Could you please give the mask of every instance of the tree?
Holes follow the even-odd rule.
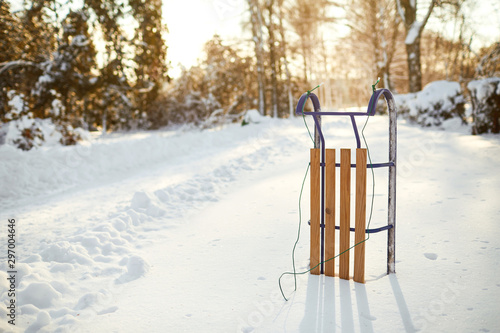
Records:
[[[39,109],[41,114],[63,120],[75,120],[81,117],[83,108],[82,101],[89,92],[93,76],[92,71],[96,65],[95,57],[96,53],[88,31],[87,14],[83,11],[70,11],[62,23],[62,33],[57,50],[54,54],[53,58],[40,63],[43,73],[38,79],[33,94],[38,98],[33,109]],[[52,108],[56,99],[62,103],[62,107]]]
[[[293,117],[294,111],[292,91],[291,73],[289,67],[289,62],[287,56],[287,44],[285,31],[284,24],[284,19],[283,0],[278,0],[278,8],[279,26],[279,30],[281,41],[280,45],[281,47],[281,54],[285,71],[286,79],[286,90],[288,98],[289,116]]]
[[[136,104],[139,112],[146,112],[158,95],[158,91],[161,89],[163,82],[167,79],[166,74],[167,69],[166,64],[166,47],[163,38],[163,34],[166,28],[162,23],[162,4],[161,0],[129,0],[133,16],[139,24],[134,37],[135,55],[134,59],[136,66],[135,71],[136,81],[135,86]]]
[[[10,60],[15,59],[22,53],[21,43],[23,30],[22,26],[18,19],[11,14],[10,10],[10,6],[8,2],[2,1],[0,4],[0,41],[1,39],[0,48],[0,64]]]
[[[9,3],[2,1],[0,4],[0,71],[0,119],[4,118],[7,112],[9,107],[8,88],[13,88],[13,81],[17,81],[11,73],[9,73],[6,67],[8,62],[13,59],[17,59],[22,52],[21,46],[22,32],[22,26],[17,18],[11,15]]]
[[[303,77],[306,85],[308,85],[311,69],[311,63],[313,60],[313,47],[318,38],[317,34],[320,21],[319,16],[322,11],[321,5],[319,1],[311,0],[297,0],[295,4],[291,9],[290,14],[290,21],[293,28],[300,40],[300,46],[303,63]]]
[[[265,7],[267,11],[268,17],[266,24],[266,28],[269,36],[268,40],[269,50],[269,61],[271,73],[271,116],[277,118],[278,116],[278,93],[277,70],[276,39],[275,34],[276,26],[274,20],[275,0],[267,0]]]
[[[252,38],[254,42],[254,46],[256,62],[256,67],[258,87],[258,109],[261,115],[265,115],[266,104],[265,99],[265,86],[264,63],[264,43],[262,33],[262,13],[259,5],[258,0],[248,0],[249,8],[251,16],[250,18],[251,22],[252,30]]]
[[[171,84],[169,89],[160,98],[164,106],[165,112],[158,114],[164,124],[189,122],[199,126],[211,126],[221,121],[238,119],[244,111],[252,107],[258,94],[256,80],[252,58],[240,56],[241,50],[224,42],[217,34],[204,45],[204,55],[198,66],[193,66],[188,70],[184,68],[180,77]]]
[[[30,7],[20,13],[14,14],[10,13],[10,8],[7,2],[3,1],[0,4],[0,38],[1,42],[0,47],[0,116],[3,117],[8,110],[7,100],[7,96],[10,90],[16,91],[16,93],[24,96],[23,102],[27,111],[32,103],[31,92],[35,83],[42,72],[39,63],[49,58],[55,47],[55,37],[52,35],[54,30],[48,19],[46,14],[43,9],[47,1],[41,1],[36,3],[32,3]]]
[[[133,106],[131,98],[132,93],[131,84],[131,78],[126,74],[134,71],[128,64],[132,63],[131,59],[127,59],[125,49],[130,46],[130,41],[126,38],[123,27],[118,23],[126,18],[125,2],[118,1],[85,0],[85,8],[93,12],[96,17],[96,24],[95,29],[101,31],[105,42],[105,52],[102,56],[103,65],[99,70],[99,76],[93,87],[95,98],[87,100],[84,115],[85,122],[94,128],[102,124],[102,132],[106,133],[108,127],[112,129],[119,128],[130,128],[134,120]]]
[[[353,51],[356,51],[357,57],[362,58],[371,79],[382,78],[380,86],[393,90],[393,85],[391,77],[391,68],[398,43],[399,28],[401,20],[396,11],[396,6],[392,0],[352,0],[347,12],[347,17],[349,21],[348,25],[351,29],[351,34],[347,40],[351,45]]]
[[[437,0],[431,0],[431,2],[422,21],[417,21],[417,0],[396,0],[398,11],[406,31],[405,46],[406,44],[408,70],[409,74],[409,92],[416,92],[422,90],[421,52],[420,47],[421,36],[425,26],[434,9]]]
[[[480,58],[479,63],[476,68],[476,76],[483,78],[491,77],[500,75],[500,42],[496,42],[488,47],[486,47],[480,50]]]
[[[217,103],[224,110],[224,114],[229,114],[242,112],[248,104],[248,100],[254,95],[251,91],[251,82],[254,77],[251,73],[250,67],[252,59],[240,57],[237,49],[224,44],[220,36],[216,35],[206,43],[204,48],[206,55],[201,67],[205,70],[205,76],[203,82],[204,97],[209,99],[211,95]]]

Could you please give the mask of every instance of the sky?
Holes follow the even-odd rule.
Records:
[[[168,47],[167,58],[171,62],[172,68],[169,72],[169,76],[178,77],[180,70],[179,63],[188,68],[196,64],[197,60],[201,55],[204,44],[211,39],[214,34],[218,34],[227,38],[242,36],[241,22],[246,13],[246,0],[163,0],[163,18],[169,30],[166,38]]]
[[[464,12],[469,13],[467,16],[467,23],[473,32],[472,47],[475,51],[481,47],[490,45],[496,41],[500,41],[500,1],[496,0],[482,0],[478,1],[474,0],[469,0],[464,3]],[[433,14],[433,15],[426,26],[426,29],[441,31],[443,22]],[[454,27],[452,22],[445,22],[448,32],[452,33],[455,28],[455,38],[458,34],[458,26]],[[466,38],[470,37],[470,30],[465,33]]]

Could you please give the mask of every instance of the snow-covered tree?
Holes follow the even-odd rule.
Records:
[[[212,125],[224,119],[237,119],[242,112],[255,106],[254,101],[257,100],[258,90],[253,69],[254,64],[251,58],[240,56],[237,48],[224,44],[220,36],[216,35],[205,44],[203,57],[200,64],[189,69],[184,69],[179,79],[175,80],[162,99],[164,107],[162,112],[157,108],[157,115],[169,123],[191,122],[197,125],[208,125],[207,121]]]
[[[493,133],[500,133],[500,77],[492,77],[490,78],[482,79],[469,82],[467,87],[471,94],[473,125],[472,134]]]
[[[440,126],[446,120],[453,118],[459,118],[465,124],[465,100],[459,82],[436,81],[426,85],[422,91],[407,94],[395,95],[395,98],[398,110],[398,115],[410,121],[426,127],[431,126]]]
[[[38,78],[33,93],[38,98],[33,108],[40,109],[47,116],[64,120],[74,120],[80,117],[83,111],[82,101],[91,89],[92,84],[95,80],[92,71],[96,67],[95,58],[96,52],[89,34],[87,22],[87,14],[83,11],[70,11],[62,23],[62,35],[53,58],[43,62],[39,65],[43,70],[43,74]],[[62,107],[58,108],[58,112],[49,112],[56,97],[62,103]]]
[[[403,22],[403,26],[405,27],[406,35],[405,42],[407,54],[407,58],[409,77],[409,92],[416,92],[422,90],[422,79],[421,58],[420,43],[422,33],[432,13],[437,1],[435,0],[431,0],[431,1],[422,20],[417,20],[417,11],[418,5],[417,0],[396,0],[398,12]]]
[[[204,94],[205,99],[212,95],[220,106],[224,109],[225,114],[239,113],[248,108],[252,97],[252,80],[254,77],[251,72],[251,59],[239,56],[238,50],[228,45],[225,45],[219,36],[215,35],[211,40],[206,43],[204,48],[206,56],[202,63],[202,69],[204,69],[206,74],[203,80]]]
[[[135,84],[136,106],[140,112],[147,112],[149,108],[157,97],[159,91],[164,83],[168,78],[166,74],[167,70],[166,63],[166,47],[163,35],[166,29],[162,22],[162,4],[161,0],[129,0],[129,4],[132,10],[132,14],[138,24],[133,41],[135,49]]]
[[[478,64],[476,68],[476,76],[485,78],[489,77],[500,76],[500,42],[496,42],[488,47],[484,48],[480,51],[481,56]]]

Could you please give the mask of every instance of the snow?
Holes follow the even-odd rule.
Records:
[[[415,43],[415,41],[419,36],[422,23],[423,22],[417,21],[415,21],[410,28],[405,39],[405,44],[407,45],[411,45]]]
[[[418,116],[418,110],[433,109],[433,104],[437,101],[443,101],[442,109],[449,109],[454,106],[452,102],[455,96],[461,94],[461,89],[458,82],[452,82],[442,80],[444,81],[434,81],[425,86],[421,92],[412,94],[407,94],[408,97],[415,97],[407,102],[410,109],[410,115],[414,116]],[[405,98],[401,95],[398,95],[398,98]]]
[[[456,82],[442,80],[432,82],[425,86],[422,91],[415,93],[402,94],[394,95],[398,108],[405,117],[408,112],[409,118],[425,126],[436,125],[441,125],[443,121],[451,117],[461,116],[458,112],[456,105],[466,103],[462,94],[460,84]]]
[[[71,45],[74,45],[78,47],[83,47],[89,45],[90,41],[88,40],[86,36],[82,35],[78,35],[74,37],[71,42]]]
[[[60,100],[56,99],[54,99],[51,104],[51,106],[52,106],[50,111],[54,116],[58,116],[61,115],[62,111],[64,111],[64,106]]]
[[[23,131],[27,130],[31,131],[33,137],[32,141],[33,147],[51,147],[58,146],[54,149],[60,149],[60,141],[62,137],[61,133],[57,128],[50,118],[45,119],[33,118],[31,114],[22,116],[18,119],[0,125],[0,151],[5,152],[7,157],[11,156],[6,152],[10,151],[13,155],[19,152],[13,147],[17,147],[20,142],[29,142],[22,134]],[[69,128],[68,131],[73,131],[78,134],[82,139],[89,139],[89,133],[81,129],[82,128],[76,129]],[[0,165],[0,173],[4,172],[8,167],[4,165]],[[64,107],[57,103],[53,103],[53,107]],[[5,178],[10,176],[8,174],[4,174]],[[34,163],[39,164],[36,160]],[[2,198],[2,194],[0,194],[0,198]]]
[[[311,143],[301,118],[286,120],[271,120],[247,126],[231,125],[219,130],[170,130],[111,135],[92,139],[80,145],[68,147],[52,146],[23,152],[6,145],[0,146],[1,220],[17,219],[16,268],[17,314],[15,327],[6,324],[6,306],[0,307],[0,331],[11,332],[312,332],[352,331],[357,332],[442,331],[499,331],[500,321],[497,315],[500,295],[500,231],[498,227],[500,176],[497,170],[500,159],[500,137],[491,135],[477,136],[412,126],[399,120],[398,155],[397,275],[386,276],[386,235],[374,234],[367,243],[366,284],[307,274],[298,276],[297,292],[293,292],[293,278],[283,279],[284,292],[291,300],[284,302],[276,282],[282,272],[291,270],[291,251],[298,227],[298,196],[308,161]],[[365,132],[374,162],[386,162],[388,117],[372,116]],[[322,117],[329,147],[353,147],[355,141],[349,119]],[[387,170],[375,170],[375,204],[372,228],[386,224]],[[308,267],[309,238],[307,224],[308,184],[302,202],[302,232],[296,255],[297,268],[301,271]],[[0,303],[7,304],[6,234],[0,233]]]
[[[499,115],[498,111],[500,107],[500,102],[499,98],[500,94],[500,77],[492,77],[490,78],[482,79],[469,82],[467,86],[470,92],[472,106],[471,115],[474,120],[473,129],[473,133],[477,134],[488,133],[488,132],[497,133],[500,131],[499,126]]]
[[[53,78],[48,74],[42,74],[38,79],[37,84],[40,84],[49,83],[53,82]]]
[[[265,116],[261,115],[259,111],[255,109],[251,109],[246,112],[244,117],[244,121],[249,124],[253,123],[257,124],[261,122],[265,122],[270,120],[270,118]]]
[[[16,90],[12,90],[8,92],[8,97],[9,99],[8,104],[10,108],[10,112],[5,116],[9,119],[13,119],[11,118],[16,117],[21,114],[24,108],[24,94],[17,94]]]
[[[467,87],[470,91],[474,93],[476,98],[478,102],[484,103],[487,98],[491,96],[495,92],[496,95],[500,95],[500,77],[491,77],[489,78],[471,81],[468,83]],[[496,93],[494,90],[496,86]]]

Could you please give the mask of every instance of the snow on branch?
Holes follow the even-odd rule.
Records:
[[[411,26],[408,32],[405,40],[405,44],[410,45],[415,43],[415,41],[419,36],[421,31],[422,23],[423,22],[415,21]]]
[[[22,66],[26,67],[31,66],[39,68],[38,64],[35,63],[30,61],[18,60],[14,60],[16,61],[11,61],[0,63],[0,76],[6,71],[12,68],[18,67],[22,67]]]
[[[420,37],[423,30],[432,12],[436,2],[437,1],[433,0],[430,4],[427,12],[423,20],[424,21],[414,21],[411,25],[410,29],[409,29],[405,40],[405,44],[409,45],[414,44],[417,38]],[[399,0],[398,1],[398,8],[399,6]],[[404,17],[403,20],[404,22]]]
[[[404,24],[406,24],[406,20],[405,17],[404,12],[401,5],[400,0],[396,0],[397,8],[397,10]]]

